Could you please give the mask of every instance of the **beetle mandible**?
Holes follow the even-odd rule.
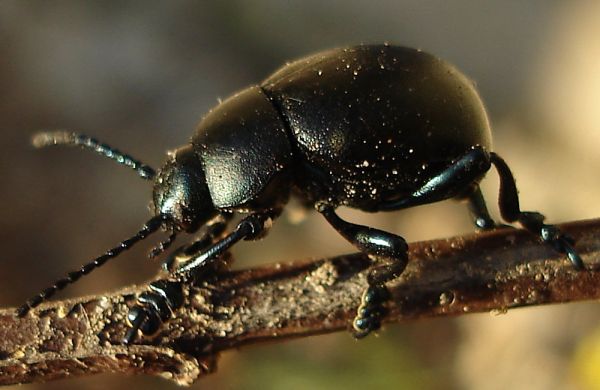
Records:
[[[131,342],[140,329],[144,335],[151,335],[182,303],[180,279],[204,267],[240,240],[253,240],[264,236],[272,220],[279,216],[291,193],[320,213],[345,239],[374,260],[353,326],[356,337],[363,337],[379,327],[388,293],[385,284],[403,272],[407,262],[407,245],[402,236],[343,220],[335,211],[341,205],[369,212],[392,211],[453,198],[466,199],[477,229],[490,229],[497,226],[489,214],[478,183],[493,165],[498,172],[500,180],[499,208],[503,219],[510,223],[516,222],[567,256],[577,269],[585,268],[570,239],[552,225],[545,224],[543,214],[521,211],[514,178],[506,162],[493,152],[490,125],[485,108],[472,82],[451,64],[419,50],[385,44],[359,46],[325,51],[285,65],[260,84],[243,90],[212,109],[202,120],[188,144],[175,150],[158,172],[127,155],[84,135],[66,132],[44,132],[33,138],[35,146],[76,145],[90,149],[136,170],[142,178],[153,180],[153,216],[138,233],[36,295],[17,310],[23,315],[60,290],[162,227],[171,234],[150,253],[154,255],[166,250],[179,232],[193,233],[219,216],[222,227],[236,213],[245,215],[235,228],[217,240],[188,246],[193,259],[171,270],[172,282],[153,284],[128,314],[131,328],[124,341]]]

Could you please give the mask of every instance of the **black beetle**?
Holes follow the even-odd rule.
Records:
[[[154,179],[154,215],[136,235],[46,289],[19,308],[18,313],[23,315],[59,290],[162,227],[171,232],[170,237],[151,252],[156,255],[168,247],[179,231],[194,232],[217,217],[222,218],[221,227],[236,213],[247,214],[231,232],[214,241],[191,245],[186,249],[192,260],[170,271],[174,282],[150,286],[151,291],[139,299],[128,315],[131,327],[124,341],[129,343],[140,329],[146,335],[152,334],[182,303],[180,281],[212,261],[238,241],[260,238],[281,211],[292,192],[308,206],[314,207],[345,239],[378,262],[368,275],[368,285],[353,324],[356,336],[361,337],[378,328],[388,294],[385,283],[401,274],[407,262],[407,243],[398,235],[343,220],[334,212],[338,206],[346,206],[369,212],[397,210],[452,198],[467,199],[477,228],[488,229],[496,226],[488,212],[478,183],[493,164],[500,176],[499,205],[502,217],[508,222],[517,222],[567,256],[577,269],[585,267],[570,239],[553,226],[544,224],[541,213],[521,211],[514,179],[507,165],[492,149],[490,126],[484,106],[472,82],[452,65],[423,51],[384,44],[328,50],[287,64],[259,85],[250,87],[221,103],[203,118],[189,143],[173,152],[159,172],[89,137],[65,132],[49,132],[36,135],[33,143],[39,146],[58,144],[77,145],[89,148],[136,170],[142,178]]]

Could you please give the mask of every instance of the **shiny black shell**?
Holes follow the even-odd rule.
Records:
[[[257,211],[277,206],[286,201],[289,193],[290,183],[289,173],[293,158],[287,130],[276,109],[260,87],[256,86],[246,89],[231,97],[210,111],[200,123],[192,139],[192,144],[202,164],[213,205],[219,209],[228,209],[240,211],[249,210]]]
[[[429,178],[474,146],[479,145],[491,151],[491,133],[486,111],[472,81],[450,64],[420,50],[386,45],[372,45],[325,51],[285,65],[257,87],[251,87],[218,106],[201,123],[192,141],[203,163],[208,184],[215,206],[222,208],[266,207],[284,202],[291,187],[309,204],[322,200],[368,211],[377,211],[415,191]]]

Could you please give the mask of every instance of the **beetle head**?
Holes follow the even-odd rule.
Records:
[[[206,222],[217,214],[210,196],[201,162],[193,150],[192,145],[188,145],[174,151],[159,172],[155,182],[153,197],[155,213],[164,217],[166,221],[176,229],[188,232],[193,232]]]

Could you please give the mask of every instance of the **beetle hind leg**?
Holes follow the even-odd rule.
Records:
[[[518,193],[513,175],[505,161],[495,153],[490,154],[492,164],[496,167],[500,178],[499,205],[502,217],[508,222],[518,222],[526,229],[534,234],[538,235],[543,241],[553,246],[558,252],[566,254],[573,265],[576,269],[581,270],[585,268],[584,264],[580,256],[573,246],[574,240],[570,237],[559,230],[556,226],[544,223],[545,216],[538,212],[533,212],[521,211],[519,203]]]
[[[355,338],[363,338],[371,332],[380,328],[382,318],[386,311],[384,304],[391,297],[385,283],[399,276],[405,269],[408,258],[407,252],[408,248],[406,241],[400,236],[377,229],[348,222],[340,218],[335,212],[334,207],[321,203],[315,207],[339,233],[352,244],[371,258],[377,261],[377,265],[372,268],[367,276],[368,286],[362,296],[360,305],[353,323],[354,333]]]

